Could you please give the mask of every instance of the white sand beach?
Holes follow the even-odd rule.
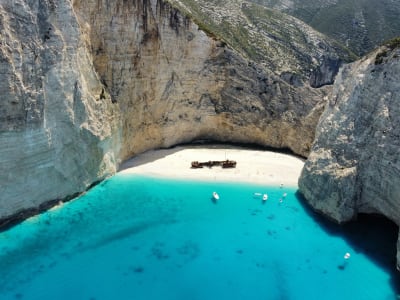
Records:
[[[225,145],[191,145],[189,146],[180,146],[169,149],[152,150],[139,155],[123,163],[120,169],[120,173],[125,174],[139,174],[160,177],[194,180],[242,182],[249,183],[267,185],[281,185],[297,187],[297,182],[304,163],[302,159],[291,155],[268,151],[248,149],[248,148]],[[210,161],[221,161],[226,159],[233,160],[237,162],[236,168],[228,169],[224,169],[218,165],[211,168],[206,167],[197,169],[191,168],[191,161],[205,162]]]

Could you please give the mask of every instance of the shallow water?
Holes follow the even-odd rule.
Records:
[[[295,189],[234,184],[163,180],[129,175],[118,175],[97,186],[78,199],[30,219],[7,231],[0,233],[0,299],[92,299],[167,299],[397,299],[400,280],[394,269],[395,242],[397,237],[396,228],[383,220],[371,225],[371,219],[341,227],[326,222],[311,213],[297,196]],[[268,200],[264,203],[261,197],[254,197],[255,193],[268,193]],[[220,200],[213,202],[211,196],[213,191],[219,192]],[[347,251],[352,255],[347,261],[343,257]]]

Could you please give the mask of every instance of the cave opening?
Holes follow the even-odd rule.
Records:
[[[390,276],[390,283],[395,293],[400,295],[400,271],[396,269],[397,239],[398,241],[399,228],[396,223],[384,216],[379,214],[366,214],[362,213],[358,214],[356,219],[342,224],[336,223],[313,210],[307,203],[303,196],[298,191],[297,195],[300,201],[307,212],[321,227],[325,231],[329,234],[341,237],[352,247],[357,254],[363,254],[380,267]]]
[[[399,228],[394,222],[382,215],[376,214],[360,214],[357,215],[357,219],[341,225],[337,225],[339,234],[346,239],[349,244],[352,245],[356,252],[361,253],[367,256],[376,264],[386,271],[390,278],[390,283],[397,295],[400,295],[400,271],[396,269],[397,264],[396,259]]]

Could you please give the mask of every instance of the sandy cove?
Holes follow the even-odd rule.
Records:
[[[297,182],[304,164],[304,160],[294,156],[277,152],[258,150],[242,147],[223,145],[191,145],[189,146],[179,146],[169,149],[152,150],[139,155],[123,163],[120,169],[120,174],[139,174],[151,176],[192,180],[240,182],[267,185],[281,185],[297,187]],[[191,168],[191,162],[194,161],[204,162],[209,161],[221,161],[226,159],[233,160],[237,162],[236,168],[229,169],[224,169],[218,165],[211,168],[206,167],[197,169]]]

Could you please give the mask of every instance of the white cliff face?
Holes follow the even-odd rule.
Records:
[[[330,93],[330,87],[312,88],[304,74],[281,73],[245,59],[241,54],[224,43],[206,34],[193,22],[169,4],[160,0],[113,1],[105,0],[70,1],[6,0],[0,3],[0,92],[2,96],[0,110],[0,220],[26,209],[39,207],[47,201],[66,198],[83,191],[95,182],[116,172],[120,161],[147,150],[200,139],[228,142],[250,143],[278,148],[288,148],[301,155],[307,155],[314,137],[314,130],[323,107],[323,98]],[[313,62],[312,53],[316,53],[315,63],[321,56],[322,47],[310,52],[309,47],[299,51],[299,56]],[[318,45],[317,35],[307,30],[306,34]]]
[[[195,24],[168,3],[155,0],[126,2],[114,1],[76,1],[74,7],[93,58],[94,66],[113,101],[118,104],[122,112],[121,119],[123,123],[121,157],[125,159],[146,150],[201,139],[259,144],[279,148],[288,148],[301,155],[307,155],[313,138],[315,125],[321,112],[321,100],[329,91],[329,87],[314,90],[302,75],[298,78],[293,74],[282,74],[248,61],[223,43],[208,36]],[[315,56],[321,57],[321,50],[315,45]],[[304,32],[314,39],[320,35]],[[309,51],[304,50],[304,56],[310,56]]]
[[[0,218],[28,208],[36,207],[49,200],[60,199],[84,190],[94,182],[116,171],[117,138],[119,129],[115,121],[118,114],[108,95],[105,99],[99,99],[102,87],[94,71],[71,6],[70,1],[59,1],[55,4],[39,1],[6,0],[0,3],[1,32],[0,60],[1,78],[0,82],[1,98],[0,129]]]
[[[339,222],[343,222],[356,217],[358,213],[374,213],[383,215],[400,225],[400,138],[400,105],[399,87],[400,77],[400,49],[392,49],[384,47],[365,58],[343,68],[339,74],[335,83],[332,96],[327,105],[317,128],[316,139],[299,181],[299,188],[309,203],[317,210]],[[400,251],[398,257],[398,266],[400,266]]]
[[[92,51],[94,65],[103,83],[111,95],[113,101],[118,104],[122,112],[123,132],[123,144],[121,157],[125,159],[135,154],[153,148],[170,146],[182,142],[188,142],[203,130],[194,124],[196,119],[207,118],[215,113],[209,99],[201,100],[202,94],[216,94],[223,84],[215,81],[212,74],[205,70],[205,62],[213,57],[217,42],[210,39],[191,21],[182,17],[177,11],[159,1],[134,1],[123,5],[119,0],[113,3],[93,1],[75,1],[74,6],[88,38],[88,45]],[[206,122],[207,128],[215,127],[215,123]]]

